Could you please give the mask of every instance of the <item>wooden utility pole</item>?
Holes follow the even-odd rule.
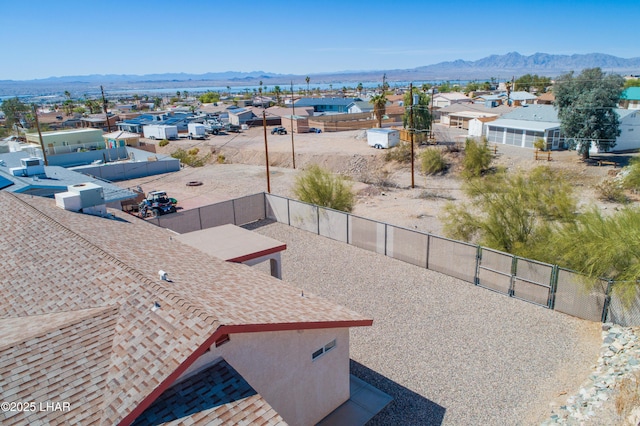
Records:
[[[413,86],[410,82],[409,89],[410,94],[409,101],[410,110],[409,121],[409,129],[411,149],[411,187],[415,189],[414,170],[414,128],[413,105]]]
[[[107,109],[107,102],[104,93],[103,87],[101,84],[101,89],[103,104],[103,110],[105,114],[105,117],[107,125],[107,131],[110,132],[111,132],[109,119]]]
[[[291,127],[291,133],[292,155],[292,159],[293,169],[296,169],[295,157],[294,136],[294,122],[295,110],[294,95],[292,81],[291,82],[291,98],[292,106]]]
[[[266,171],[267,183],[267,192],[269,193],[271,192],[270,187],[270,178],[269,163],[268,150],[267,137],[266,116],[266,112],[263,108],[263,130],[264,134],[265,150]]]
[[[36,125],[39,137],[39,140],[43,155],[44,163],[45,166],[48,166],[48,161],[44,145],[40,127],[37,113],[37,109],[35,104],[32,105]]]

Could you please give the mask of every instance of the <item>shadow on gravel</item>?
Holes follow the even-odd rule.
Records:
[[[424,426],[441,425],[444,419],[446,409],[382,375],[353,360],[350,360],[350,372],[355,376],[393,397],[393,401],[367,423],[367,426],[384,425],[420,425]]]

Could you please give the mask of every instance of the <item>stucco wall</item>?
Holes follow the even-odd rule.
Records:
[[[314,425],[349,398],[349,329],[345,328],[232,334],[229,341],[217,348],[213,347],[199,359],[183,374],[183,378],[198,371],[221,356],[245,378],[248,382],[283,418],[288,423],[294,425]],[[336,338],[336,347],[312,361],[312,353]]]

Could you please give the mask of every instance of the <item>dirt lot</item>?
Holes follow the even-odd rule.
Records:
[[[443,176],[429,177],[421,174],[417,164],[414,173],[415,188],[411,188],[411,171],[409,166],[384,162],[385,150],[376,150],[367,145],[365,131],[312,134],[293,134],[297,170],[292,169],[292,135],[271,135],[267,128],[269,155],[271,193],[293,197],[292,190],[296,174],[310,164],[316,164],[351,178],[358,196],[354,214],[436,234],[443,234],[438,216],[448,200],[465,200],[457,173],[453,171]],[[177,140],[164,147],[157,147],[159,153],[170,153],[179,148],[199,148],[201,154],[212,152],[211,164],[201,168],[185,168],[177,173],[148,177],[125,182],[120,185],[131,187],[140,185],[144,191],[162,189],[178,200],[181,208],[188,209],[239,196],[267,190],[263,128],[253,128],[246,131],[209,137],[206,141]],[[503,165],[510,170],[527,169],[542,164],[562,170],[572,178],[583,205],[597,204],[604,210],[613,210],[617,205],[598,201],[595,185],[621,170],[610,165],[600,166],[588,165],[582,162],[575,151],[553,151],[549,162],[544,152],[536,162],[532,150],[499,145],[494,160],[494,165]],[[456,129],[437,128],[437,140],[450,144],[464,140],[463,132]],[[627,164],[631,154],[605,154],[597,157]],[[202,181],[202,186],[186,186],[189,181]],[[218,157],[224,164],[217,163]]]

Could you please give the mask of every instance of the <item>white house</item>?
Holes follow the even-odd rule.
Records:
[[[447,107],[454,104],[468,104],[473,102],[473,100],[462,93],[456,92],[450,92],[448,93],[438,93],[433,96],[433,106],[436,108],[442,108]]]
[[[553,106],[547,105],[531,105],[518,108],[496,120],[485,124],[484,129],[484,134],[489,142],[530,148],[534,147],[534,141],[540,138],[544,139],[547,145],[551,149],[557,149],[562,148],[561,143],[560,122],[557,116],[557,111]]]

